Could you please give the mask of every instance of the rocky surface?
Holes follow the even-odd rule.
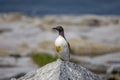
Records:
[[[65,34],[67,38],[70,43],[72,50],[72,55],[74,56],[74,60],[79,63],[92,70],[99,71],[97,72],[101,71],[105,73],[110,68],[115,66],[120,67],[120,55],[119,57],[120,51],[120,17],[118,16],[108,16],[88,15],[76,15],[78,16],[72,15],[50,15],[42,17],[30,17],[26,15],[18,13],[13,13],[9,14],[0,14],[0,59],[3,62],[0,62],[0,72],[4,72],[5,70],[5,74],[1,73],[0,74],[1,80],[3,77],[1,75],[5,75],[7,79],[9,77],[6,73],[11,73],[11,71],[17,71],[12,69],[15,68],[21,73],[21,71],[23,71],[27,72],[30,67],[30,71],[31,70],[30,66],[26,69],[27,71],[23,70],[26,68],[22,67],[19,67],[17,60],[18,61],[23,60],[23,58],[17,59],[11,59],[11,55],[16,55],[18,57],[20,56],[25,58],[26,57],[30,56],[32,54],[40,52],[48,53],[54,55],[55,55],[54,44],[54,39],[56,38],[57,34],[51,30],[51,28],[56,26],[57,25],[62,25],[65,29]],[[20,65],[24,65],[26,66],[27,61],[23,61],[26,63]],[[18,67],[23,69],[22,70],[20,69],[18,70]],[[7,61],[6,58],[10,58]],[[1,57],[5,56],[2,59]],[[36,64],[31,63],[34,65]]]
[[[48,64],[45,66],[41,68],[34,72],[29,73],[22,77],[18,79],[13,79],[16,80],[104,80],[95,74],[89,71],[85,68],[78,65],[74,63],[69,62],[65,62],[58,59],[58,60],[52,63]]]
[[[68,16],[63,15],[59,16],[55,16],[35,17],[30,17],[20,14],[1,14],[0,17],[0,33],[1,31],[0,38],[0,55],[5,56],[3,55],[14,54],[27,54],[29,51],[34,52],[48,52],[54,54],[54,39],[56,38],[57,34],[52,31],[51,28],[56,26],[57,25],[62,25],[65,29],[66,36],[71,45],[73,53],[83,55],[91,55],[91,53],[95,55],[103,54],[104,53],[115,52],[120,51],[120,34],[119,36],[120,30],[120,17],[114,16],[102,16],[90,15],[74,16],[70,15]],[[48,45],[49,43],[49,47]]]
[[[78,61],[76,62],[87,68],[97,73],[105,73],[110,70],[108,69],[111,69],[111,71],[119,67],[120,69],[120,52],[115,52],[117,53],[112,53],[100,56],[92,57],[85,57],[81,56],[83,57],[77,56],[72,55],[71,58],[73,61]]]
[[[25,57],[21,58],[7,57],[0,57],[0,80],[9,80],[13,77],[19,78],[20,77],[26,74],[27,72],[37,69],[37,65],[34,64],[30,58],[25,58],[27,57],[23,58]]]

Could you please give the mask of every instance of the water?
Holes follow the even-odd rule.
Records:
[[[0,13],[16,12],[20,12],[25,13],[29,15],[39,15],[56,14],[78,14],[76,15],[83,14],[91,14],[108,15],[120,15],[120,0],[0,0]]]

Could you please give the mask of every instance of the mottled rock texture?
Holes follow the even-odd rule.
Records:
[[[41,68],[34,72],[31,72],[22,77],[16,80],[102,80],[104,80],[95,74],[91,72],[85,68],[78,65],[74,63],[66,61],[62,61],[58,59],[58,60],[52,63],[48,64],[45,66]],[[17,79],[13,79],[15,80]]]

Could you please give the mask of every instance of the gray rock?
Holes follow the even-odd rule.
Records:
[[[71,60],[76,61],[78,61],[76,62],[83,66],[89,69],[90,70],[91,70],[97,73],[106,73],[106,71],[110,72],[115,69],[115,70],[120,71],[120,52],[115,52],[111,53],[98,56],[91,57],[81,56],[71,55]]]
[[[62,61],[58,59],[58,60],[52,63],[48,64],[45,66],[39,69],[35,72],[31,72],[22,77],[18,79],[10,79],[13,80],[104,80],[95,74],[91,72],[85,68],[78,65],[74,63],[66,61]]]
[[[27,56],[32,53],[31,51],[35,52],[33,53],[41,52],[50,53],[54,55],[55,52],[53,52],[54,50],[53,42],[56,37],[56,34],[53,33],[51,28],[58,25],[54,25],[56,24],[60,24],[64,25],[65,30],[67,38],[71,45],[71,47],[74,53],[80,55],[90,55],[91,57],[91,54],[96,55],[100,55],[100,54],[119,51],[120,52],[120,27],[120,17],[116,16],[112,17],[113,16],[96,16],[98,15],[72,16],[63,15],[61,16],[46,16],[42,18],[36,17],[29,17],[24,15],[18,14],[17,15],[12,13],[10,14],[0,14],[0,33],[3,33],[1,34],[0,35],[0,56],[4,56],[12,54],[19,54],[23,56]],[[95,27],[90,27],[93,26]]]
[[[37,69],[37,65],[36,65],[32,62],[31,58],[27,57],[16,58],[12,57],[0,57],[0,80],[9,80],[14,77],[15,78],[19,78],[24,75],[30,71]]]

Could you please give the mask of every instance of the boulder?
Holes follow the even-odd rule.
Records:
[[[31,72],[22,77],[18,79],[10,79],[13,80],[104,80],[95,74],[91,72],[85,68],[78,65],[74,63],[66,61],[61,61],[59,58],[58,60],[52,63],[48,64],[43,67],[42,67],[36,71]]]

